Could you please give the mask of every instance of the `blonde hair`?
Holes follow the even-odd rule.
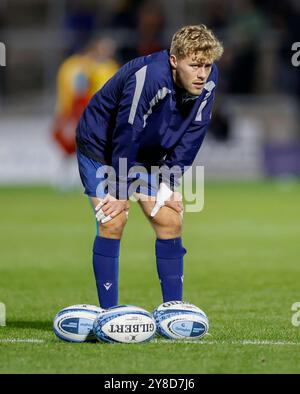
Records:
[[[223,47],[221,43],[215,36],[213,32],[204,25],[202,24],[200,25],[193,25],[185,26],[178,30],[173,36],[170,49],[170,54],[175,55],[178,59],[182,59],[191,55],[195,54],[196,57],[200,56],[206,58],[211,59],[213,62],[220,59],[224,51]]]

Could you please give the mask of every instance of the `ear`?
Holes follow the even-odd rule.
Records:
[[[172,68],[175,69],[177,68],[177,59],[175,55],[170,55],[170,63]]]

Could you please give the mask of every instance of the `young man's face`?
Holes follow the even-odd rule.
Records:
[[[204,58],[199,54],[197,55],[190,55],[183,59],[177,59],[175,55],[170,55],[170,62],[172,67],[173,73],[173,79],[176,85],[186,90],[189,94],[198,96],[200,95],[207,80],[210,74],[212,66],[212,62],[211,59]]]

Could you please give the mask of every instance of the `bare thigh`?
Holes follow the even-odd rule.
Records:
[[[145,215],[149,221],[156,234],[159,239],[171,239],[181,237],[182,233],[182,218],[181,214],[177,212],[173,209],[169,207],[165,206],[160,209],[153,219],[150,215],[152,210],[155,204],[155,197],[146,196],[139,194],[137,196],[139,197],[138,202],[142,209]]]

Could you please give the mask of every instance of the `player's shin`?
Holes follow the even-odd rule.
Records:
[[[119,262],[120,240],[107,238],[96,236],[93,247],[93,263],[94,271],[98,294],[99,302],[100,306],[105,309],[118,305],[118,286],[119,266]]]
[[[186,252],[182,245],[182,238],[175,238],[166,240],[156,239],[156,254],[157,270],[161,285],[162,293],[164,302],[175,300],[182,300],[183,292],[183,257]]]

